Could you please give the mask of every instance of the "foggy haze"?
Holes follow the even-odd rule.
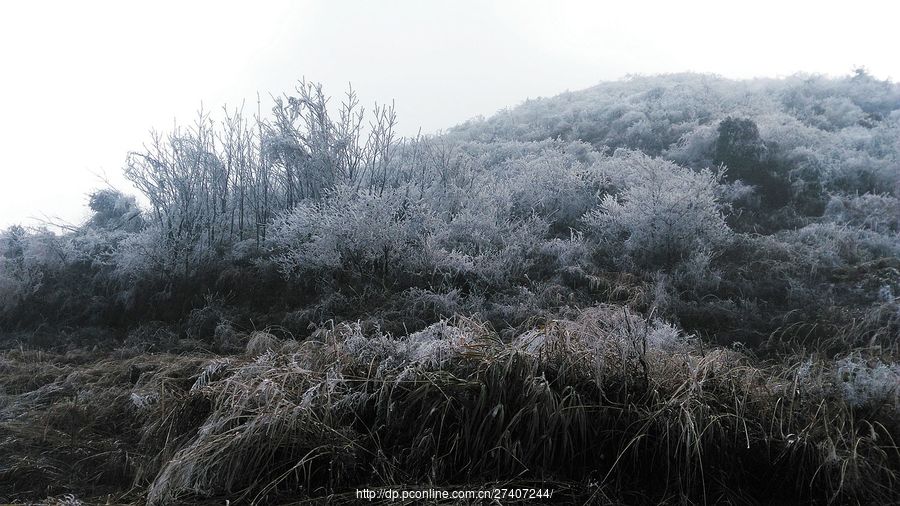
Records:
[[[890,9],[876,2],[858,2],[852,11],[811,2],[760,2],[727,8],[716,2],[631,2],[627,7],[588,2],[271,2],[157,2],[138,4],[115,2],[5,2],[0,9],[0,94],[4,100],[0,142],[0,227],[15,223],[34,225],[33,217],[49,216],[77,224],[86,217],[86,193],[103,185],[100,174],[125,191],[132,191],[120,174],[127,151],[140,149],[151,128],[166,132],[174,122],[190,123],[200,106],[217,113],[225,103],[255,111],[257,91],[268,108],[268,95],[291,91],[300,77],[322,82],[327,93],[338,98],[351,82],[366,107],[395,100],[401,135],[445,129],[476,115],[487,116],[531,97],[550,96],[627,75],[689,71],[714,73],[728,77],[780,76],[803,72],[843,75],[861,64],[880,79],[900,75],[900,65],[893,52],[899,43]]]

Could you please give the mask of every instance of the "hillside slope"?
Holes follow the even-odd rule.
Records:
[[[694,74],[635,77],[527,103],[435,136],[398,140],[390,107],[364,116],[352,92],[336,110],[318,84],[306,82],[273,102],[270,116],[249,119],[235,110],[157,135],[127,158],[124,171],[150,206],[109,187],[90,196],[91,219],[66,233],[10,227],[0,235],[0,449],[12,458],[0,463],[0,501],[64,501],[66,493],[91,500],[157,504],[230,500],[354,502],[356,488],[492,488],[503,485],[554,488],[560,501],[641,503],[896,503],[900,461],[900,86],[857,72],[841,79],[810,76],[744,81]]]

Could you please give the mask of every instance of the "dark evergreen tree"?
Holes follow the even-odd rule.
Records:
[[[718,129],[718,137],[715,144],[714,159],[716,163],[724,164],[728,169],[727,175],[730,180],[739,180],[758,187],[762,205],[769,210],[783,207],[791,200],[791,185],[786,173],[771,155],[773,151],[760,137],[758,128],[754,120],[728,117],[720,122]]]

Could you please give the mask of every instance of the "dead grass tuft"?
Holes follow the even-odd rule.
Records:
[[[897,406],[889,388],[841,384],[842,373],[852,371],[855,381],[888,381],[896,364],[867,362],[857,355],[837,360],[807,356],[768,365],[735,348],[704,349],[699,341],[653,315],[639,315],[619,306],[603,305],[582,311],[575,319],[549,321],[506,342],[479,321],[458,317],[402,337],[364,332],[359,324],[345,323],[318,330],[308,341],[283,343],[265,332],[253,333],[243,356],[159,355],[104,358],[76,366],[51,357],[10,351],[0,361],[2,374],[14,379],[0,409],[0,448],[16,462],[0,471],[4,501],[77,492],[79,498],[115,493],[119,499],[159,504],[218,499],[257,503],[297,497],[350,503],[346,491],[365,486],[449,486],[462,483],[553,483],[575,501],[742,503],[787,501],[886,503],[897,500]],[[847,393],[867,396],[864,402],[852,402]],[[33,383],[24,379],[27,372],[38,370]]]

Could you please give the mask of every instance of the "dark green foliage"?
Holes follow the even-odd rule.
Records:
[[[719,123],[718,134],[715,145],[715,161],[726,165],[729,169],[729,177],[746,181],[752,184],[758,184],[762,181],[761,166],[766,158],[766,147],[760,138],[758,127],[752,120],[728,117]]]
[[[718,125],[718,136],[715,144],[714,161],[727,167],[727,175],[730,180],[740,180],[758,188],[758,193],[761,203],[761,211],[766,212],[783,207],[789,202],[792,194],[791,183],[784,168],[774,161],[774,156],[770,153],[774,148],[767,147],[760,137],[757,126],[752,120],[728,117]]]
[[[105,189],[96,191],[90,195],[88,205],[93,214],[86,226],[107,230],[121,230],[129,232],[136,232],[142,229],[145,224],[143,217],[134,197],[125,195],[115,189]]]

